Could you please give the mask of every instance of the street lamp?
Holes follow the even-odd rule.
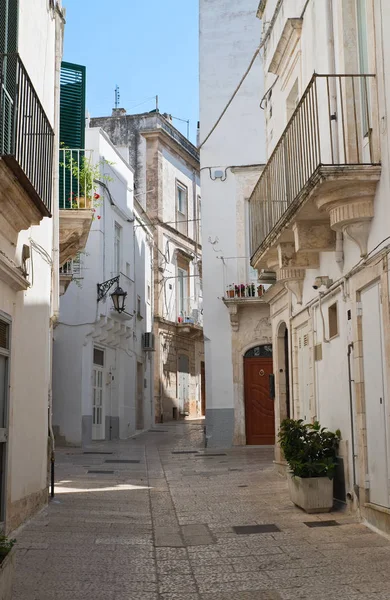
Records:
[[[119,313],[125,312],[125,301],[127,294],[119,285],[119,276],[116,277],[97,285],[97,301],[98,303],[105,298],[111,287],[115,284],[117,286],[115,290],[111,295],[113,302],[115,311]]]
[[[114,309],[119,313],[120,313],[124,312],[125,308],[125,300],[127,296],[127,292],[126,292],[118,285],[114,292],[111,295],[112,300],[114,305]]]

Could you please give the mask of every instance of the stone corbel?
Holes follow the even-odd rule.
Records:
[[[336,240],[335,232],[330,227],[328,221],[324,222],[325,221],[297,221],[292,227],[294,235],[295,249],[296,252],[316,253],[335,250]]]
[[[298,304],[302,304],[303,294],[303,283],[305,276],[305,269],[295,268],[282,268],[277,270],[277,281],[283,283],[286,289],[293,293],[295,297]]]
[[[228,307],[229,314],[231,325],[233,331],[238,331],[239,329],[239,309],[237,304],[229,304]]]
[[[339,230],[347,234],[349,238],[353,240],[358,246],[360,250],[361,257],[367,256],[367,250],[368,238],[372,219],[374,215],[374,207],[373,200],[366,200],[359,202],[338,206],[330,210],[331,227],[335,230]]]
[[[278,246],[278,265],[279,269],[295,267],[298,268],[319,268],[319,252],[296,252],[295,248],[295,244],[291,242],[281,243]]]

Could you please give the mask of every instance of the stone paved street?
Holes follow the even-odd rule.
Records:
[[[309,516],[292,506],[288,498],[285,481],[273,470],[271,449],[239,448],[229,451],[204,450],[202,446],[202,422],[159,425],[155,431],[143,434],[132,440],[92,446],[89,454],[77,449],[61,449],[57,455],[57,489],[55,502],[18,533],[17,575],[13,600],[291,600],[302,599],[319,600],[348,599],[357,600],[390,599],[390,542],[357,523],[345,513]],[[234,531],[233,526],[277,525],[266,532],[249,533],[245,530]],[[308,528],[305,522],[320,523],[336,519],[338,526]]]

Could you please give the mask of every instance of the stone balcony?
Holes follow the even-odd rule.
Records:
[[[53,166],[54,132],[28,74],[18,54],[0,54],[0,114],[1,118],[0,137],[0,219],[3,233],[10,243],[16,245],[19,232],[28,229],[33,225],[38,225],[43,218],[51,216],[53,185]]]
[[[60,267],[73,259],[85,248],[92,223],[94,212],[93,208],[94,202],[94,184],[92,180],[92,169],[87,168],[92,162],[92,151],[81,149],[72,149],[66,148],[60,150],[60,181],[59,200],[60,204],[59,223],[60,255]]]
[[[378,135],[378,118],[376,102],[375,77],[370,75],[314,75],[273,152],[250,198],[252,267],[270,269],[276,271],[276,279],[293,292],[299,303],[306,269],[319,267],[319,252],[334,252],[339,234],[347,234],[357,245],[363,258],[367,253],[367,243],[371,220],[374,215],[374,199],[381,172]]]
[[[233,331],[238,331],[239,327],[239,313],[242,308],[265,303],[264,300],[265,287],[261,284],[250,283],[248,284],[234,284],[227,286],[223,298],[224,303],[228,309],[231,325]]]

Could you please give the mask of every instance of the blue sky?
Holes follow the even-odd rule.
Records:
[[[65,33],[64,60],[87,66],[87,106],[91,116],[109,116],[114,105],[114,91],[117,83],[120,88],[120,106],[126,108],[129,113],[147,112],[155,107],[155,100],[149,100],[139,106],[146,98],[159,95],[160,111],[185,119],[190,119],[190,140],[195,142],[198,111],[198,0],[63,0],[67,13],[67,21]],[[174,120],[174,125],[186,135],[187,124]]]

